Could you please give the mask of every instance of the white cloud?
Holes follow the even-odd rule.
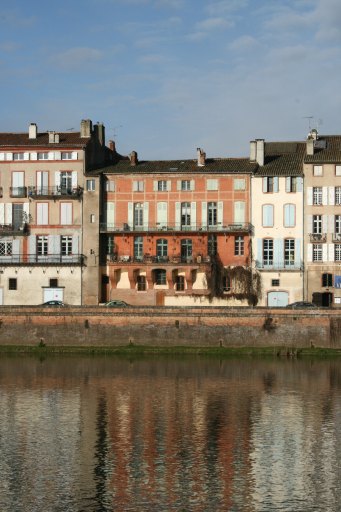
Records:
[[[101,60],[103,56],[102,52],[98,50],[93,48],[83,47],[75,47],[67,50],[58,54],[54,55],[51,60],[55,63],[61,68],[70,69],[81,68],[85,66]]]
[[[244,35],[236,39],[231,43],[230,42],[229,48],[234,51],[248,51],[251,49],[258,47],[260,44],[258,40],[254,37],[248,35]]]
[[[245,8],[248,4],[248,0],[222,0],[218,1],[215,1],[206,5],[205,9],[211,16],[215,16],[233,12]]]
[[[210,31],[218,29],[223,29],[231,27],[233,24],[232,22],[225,19],[221,17],[215,17],[213,18],[207,18],[207,19],[200,22],[198,22],[196,26],[198,31]]]

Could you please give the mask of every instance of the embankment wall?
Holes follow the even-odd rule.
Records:
[[[36,307],[4,307],[0,308],[0,345],[37,345],[41,341],[50,346],[119,346],[131,343],[137,345],[174,346],[215,347],[219,346],[230,347],[256,346],[312,347],[341,348],[341,313],[335,310],[308,310],[294,311],[285,309],[204,307],[130,307],[123,309],[96,307],[41,308]]]

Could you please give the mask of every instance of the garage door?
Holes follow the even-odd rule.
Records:
[[[289,298],[288,293],[289,292],[269,292],[268,295],[268,306],[271,307],[284,307],[289,304],[288,303]]]
[[[52,300],[56,300],[63,301],[63,293],[64,289],[62,288],[45,288],[44,291],[44,300],[42,301],[46,302]]]

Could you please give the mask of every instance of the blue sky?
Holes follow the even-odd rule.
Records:
[[[203,148],[208,157],[248,156],[250,139],[261,138],[268,140],[304,140],[310,125],[327,134],[341,133],[341,0],[61,0],[57,2],[13,0],[0,10],[0,82],[1,102],[0,131],[26,131],[30,122],[37,122],[39,131],[78,129],[82,117],[105,123],[107,140],[115,139],[118,151],[125,155],[136,149],[140,159],[195,158],[197,146]]]

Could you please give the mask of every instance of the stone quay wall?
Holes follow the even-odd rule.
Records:
[[[180,346],[205,347],[257,347],[274,346],[299,348],[310,347],[341,348],[341,315],[339,311],[326,309],[293,311],[289,309],[205,307],[128,307],[124,309],[107,308],[102,306],[90,307],[67,307],[63,308],[21,307],[0,306],[0,345],[36,345],[43,341],[47,346],[82,346],[105,347],[123,346],[129,344],[165,347]]]

